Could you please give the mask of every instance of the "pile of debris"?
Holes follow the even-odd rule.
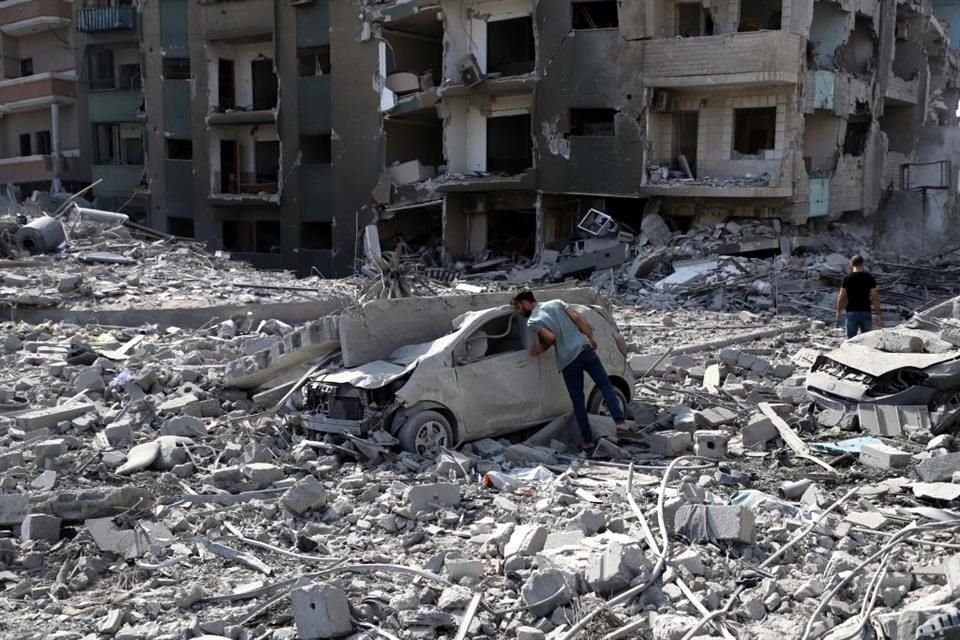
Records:
[[[809,367],[842,340],[837,331],[806,317],[704,311],[691,296],[688,310],[618,309],[615,316],[634,354],[633,432],[603,441],[592,456],[577,455],[568,417],[531,433],[482,439],[429,458],[396,451],[388,437],[341,438],[297,430],[298,389],[337,352],[344,362],[365,361],[398,342],[413,344],[429,324],[450,318],[459,305],[500,305],[510,294],[498,293],[483,301],[377,300],[341,314],[317,313],[304,324],[299,302],[244,307],[236,286],[231,303],[243,308],[196,323],[160,315],[148,323],[87,324],[53,320],[4,324],[0,381],[0,600],[5,634],[19,638],[57,638],[289,640],[296,638],[630,638],[811,638],[876,637],[910,640],[959,624],[960,557],[957,546],[960,457],[955,438],[913,428],[894,438],[868,432],[853,413],[816,407],[804,386]],[[129,269],[203,254],[160,240],[129,247],[136,264],[105,267]],[[73,251],[12,272],[40,284],[49,269],[85,269]],[[205,275],[226,283],[256,277],[241,266],[207,258]],[[98,250],[124,253],[109,235]],[[93,304],[90,295],[58,304]],[[127,275],[88,276],[123,283]],[[152,286],[146,276],[131,290]]]

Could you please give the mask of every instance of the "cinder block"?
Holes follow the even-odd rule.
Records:
[[[304,640],[337,638],[350,634],[353,630],[348,599],[342,590],[331,585],[315,584],[291,591],[291,599],[298,636]]]
[[[477,579],[482,578],[484,574],[484,568],[481,560],[467,559],[453,559],[447,558],[444,563],[447,573],[452,580],[456,581],[466,577]]]
[[[636,575],[650,566],[643,553],[637,545],[625,545],[615,542],[610,544],[593,558],[592,562],[587,566],[584,579],[593,591],[602,595],[608,595],[619,592],[627,588]]]
[[[729,436],[726,432],[713,430],[703,430],[694,432],[694,450],[696,455],[706,458],[723,459],[726,455],[726,447]]]
[[[861,448],[859,459],[862,464],[872,467],[882,469],[897,469],[907,467],[911,461],[911,454],[884,444],[864,444]]]
[[[58,438],[43,441],[33,445],[33,451],[36,457],[37,461],[41,463],[46,460],[59,457],[67,452],[67,446],[66,441],[62,438]]]
[[[749,509],[738,506],[700,505],[683,505],[677,511],[675,518],[675,531],[694,542],[728,541],[747,544],[755,542],[755,521],[753,513]]]
[[[526,557],[533,556],[542,551],[546,542],[549,531],[545,526],[530,524],[525,524],[516,528],[505,547],[504,552],[504,557],[509,558],[515,556],[519,556]]]
[[[692,440],[691,434],[684,431],[672,431],[667,431],[655,432],[648,435],[647,440],[651,452],[662,457],[674,457],[684,452],[690,447]]]
[[[771,420],[762,414],[758,414],[751,417],[750,422],[740,431],[742,438],[744,447],[751,448],[756,446],[765,444],[770,441],[776,439],[779,435],[778,431]]]
[[[51,543],[59,542],[60,534],[61,519],[47,514],[31,514],[26,517],[21,525],[21,539],[24,541],[45,541]]]
[[[60,422],[72,420],[95,409],[92,403],[78,403],[64,406],[51,407],[25,413],[17,417],[15,421],[18,428],[28,432],[48,428],[53,428]]]

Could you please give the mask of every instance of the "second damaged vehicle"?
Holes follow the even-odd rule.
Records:
[[[866,404],[926,407],[931,411],[941,410],[948,415],[939,422],[937,431],[942,431],[955,421],[949,417],[960,408],[960,298],[956,298],[917,314],[912,319],[894,328],[878,330],[859,335],[844,342],[840,347],[817,357],[807,378],[806,389],[821,406],[847,411]]]
[[[384,360],[377,360],[357,367],[318,374],[305,388],[305,411],[301,416],[302,427],[313,431],[363,436],[376,429],[383,429],[397,437],[403,449],[421,454],[487,437],[497,437],[541,424],[572,412],[572,405],[553,357],[534,358],[528,353],[536,338],[510,305],[463,314],[454,321],[452,331],[431,341],[399,348]],[[609,315],[602,308],[571,305],[592,326],[600,357],[624,407],[630,400],[633,382],[626,358],[626,344]],[[597,414],[606,413],[602,396],[587,377],[588,411]]]

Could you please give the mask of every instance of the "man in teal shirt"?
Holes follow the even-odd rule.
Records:
[[[527,320],[528,326],[537,332],[538,343],[531,348],[531,356],[538,357],[552,347],[555,351],[557,366],[562,375],[573,405],[575,417],[582,436],[584,450],[592,449],[595,443],[589,422],[584,395],[584,372],[590,375],[599,389],[619,431],[627,430],[623,409],[599,357],[596,352],[597,343],[587,322],[563,301],[555,300],[539,304],[531,291],[522,291],[513,300],[513,305]]]

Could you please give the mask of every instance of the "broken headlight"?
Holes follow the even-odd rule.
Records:
[[[925,373],[916,369],[904,368],[885,374],[876,380],[874,384],[870,386],[866,393],[871,397],[878,397],[896,394],[904,391],[910,388],[924,383],[929,376]]]

